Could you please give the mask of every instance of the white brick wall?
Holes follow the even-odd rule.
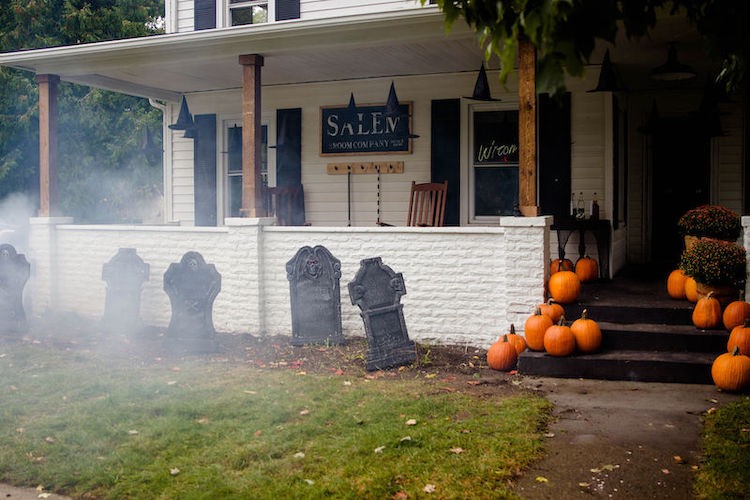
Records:
[[[747,250],[750,249],[750,216],[742,216],[741,221],[743,229],[742,239],[741,240],[746,252],[747,257]],[[750,284],[746,278],[745,293],[745,297],[750,297]],[[750,275],[750,259],[747,259],[746,264],[746,270],[747,268],[746,277]]]
[[[549,254],[549,218],[507,218],[503,218],[499,227],[465,228],[351,227],[271,227],[271,219],[227,219],[225,227],[129,226],[77,226],[64,219],[33,219],[28,257],[33,266],[27,308],[32,319],[51,309],[74,312],[96,320],[103,314],[106,284],[101,278],[102,266],[122,247],[136,248],[139,256],[150,265],[150,280],[144,284],[141,299],[141,318],[149,325],[167,327],[171,313],[169,299],[163,289],[163,275],[171,262],[178,262],[186,251],[200,251],[207,263],[214,264],[222,277],[222,288],[214,304],[213,317],[217,331],[261,335],[291,335],[291,317],[286,264],[302,246],[324,245],[342,264],[341,299],[344,336],[365,336],[359,309],[350,302],[347,285],[355,277],[361,259],[378,256],[396,272],[403,272],[407,293],[402,299],[409,338],[423,342],[459,344],[487,347],[514,322],[520,331],[525,319],[543,298],[545,276]]]

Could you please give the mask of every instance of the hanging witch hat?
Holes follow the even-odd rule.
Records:
[[[399,106],[401,106],[396,93],[395,88],[393,81],[392,80],[389,92],[384,113],[384,116],[389,117],[397,117],[403,114]],[[414,134],[409,131],[408,134],[408,138],[412,139],[421,137],[418,134]],[[407,118],[411,118],[407,111],[407,113],[403,113]]]
[[[168,126],[171,130],[188,130],[193,128],[194,126],[193,118],[189,110],[187,102],[185,96],[183,96],[178,117],[177,122]]]
[[[491,97],[490,89],[484,65],[483,61],[477,78],[472,96],[465,98],[482,101],[498,101],[501,99],[496,99]]]

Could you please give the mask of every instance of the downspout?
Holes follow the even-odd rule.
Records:
[[[167,118],[167,114],[168,106],[153,99],[154,98],[148,98],[149,103],[152,107],[161,111],[163,116],[162,121],[162,142],[163,148],[162,161],[163,183],[163,198],[162,202],[163,206],[162,213],[163,213],[162,222],[166,223],[173,220],[172,191],[172,138],[171,131],[168,127]]]

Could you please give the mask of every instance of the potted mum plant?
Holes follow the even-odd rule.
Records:
[[[688,276],[694,278],[697,284],[699,298],[705,296],[712,290],[715,296],[724,306],[737,297],[738,290],[744,288],[746,279],[746,253],[745,248],[735,242],[712,239],[703,239],[698,241],[688,250],[683,253],[680,264],[680,269]]]
[[[729,241],[736,241],[739,237],[742,229],[740,216],[727,208],[719,205],[703,205],[687,211],[680,218],[677,224],[678,232],[684,237],[686,249],[690,248],[698,239],[707,238]]]

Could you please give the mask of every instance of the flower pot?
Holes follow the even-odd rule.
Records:
[[[701,283],[697,283],[697,291],[699,299],[704,298],[711,292],[713,292],[712,296],[718,300],[723,308],[727,306],[730,303],[738,298],[738,289],[731,285],[709,285]]]

